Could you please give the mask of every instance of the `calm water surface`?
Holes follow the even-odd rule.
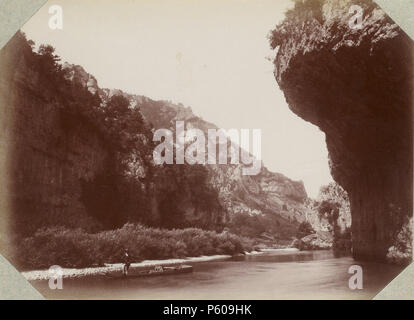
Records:
[[[50,290],[47,281],[36,282],[32,283],[45,297],[55,299],[371,299],[400,272],[401,268],[383,264],[358,262],[349,257],[335,258],[331,251],[295,252],[276,252],[272,251],[261,255],[252,255],[227,261],[199,263],[193,264],[194,272],[189,274],[134,278],[128,279],[63,279],[63,290]],[[363,282],[364,288],[360,290],[349,290],[348,285],[349,276],[348,268],[355,263],[363,267]]]

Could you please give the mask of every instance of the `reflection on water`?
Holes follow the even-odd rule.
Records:
[[[299,251],[288,249],[282,249],[278,250],[270,250],[266,251],[262,254],[256,255],[250,255],[239,257],[234,257],[233,260],[239,260],[261,262],[296,262],[317,260],[330,259],[334,258],[333,252],[328,250],[310,251]]]
[[[402,270],[397,267],[383,264],[358,262],[349,257],[335,258],[331,251],[295,252],[282,250],[236,258],[228,261],[202,263],[194,264],[194,272],[190,274],[127,279],[80,279],[74,280],[64,279],[63,290],[50,290],[46,281],[32,283],[46,298],[69,299],[75,298],[80,299],[371,299]],[[348,272],[349,266],[356,264],[362,266],[364,290],[352,290],[348,288],[348,281],[351,276]]]

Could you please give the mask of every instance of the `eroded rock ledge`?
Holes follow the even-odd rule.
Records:
[[[316,125],[325,133],[330,159],[331,172],[335,180],[348,192],[351,204],[352,220],[353,251],[355,258],[382,261],[397,251],[406,261],[411,259],[411,234],[406,232],[406,226],[412,216],[413,178],[412,145],[413,59],[413,41],[372,1],[346,1],[342,0],[312,1],[308,0],[288,12],[285,20],[272,32],[271,45],[278,50],[275,60],[275,77],[285,96],[291,110],[304,119]],[[356,3],[363,9],[362,29],[350,28],[349,22],[353,15],[348,9]]]

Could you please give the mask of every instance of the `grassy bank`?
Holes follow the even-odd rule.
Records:
[[[21,240],[17,246],[17,254],[15,258],[20,266],[25,270],[44,268],[48,268],[53,265],[58,265],[62,267],[75,267],[100,266],[106,263],[121,263],[124,248],[128,248],[133,261],[177,258],[224,254],[232,255],[252,250],[252,241],[230,233],[220,233],[193,228],[167,230],[163,229],[145,227],[141,225],[127,224],[119,229],[90,234],[80,229],[69,229],[61,227],[53,227],[39,230],[32,236]]]

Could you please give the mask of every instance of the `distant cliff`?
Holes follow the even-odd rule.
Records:
[[[401,236],[403,230],[410,229],[409,224],[413,209],[412,164],[413,42],[373,1],[306,0],[295,3],[295,8],[287,12],[285,20],[274,29],[271,36],[271,46],[277,50],[274,73],[278,84],[283,91],[291,110],[304,119],[316,125],[325,133],[330,159],[331,172],[334,178],[348,193],[351,205],[353,254],[357,258],[383,260],[399,251],[403,260],[410,261],[412,253],[410,235],[406,232]],[[354,13],[348,11],[352,5],[359,5],[363,11],[362,28],[354,28],[350,26]]]
[[[227,221],[235,214],[264,215],[271,215],[279,226],[280,233],[292,235],[299,222],[303,221],[309,208],[305,206],[307,195],[303,183],[294,181],[279,173],[273,173],[263,167],[258,175],[246,176],[241,173],[242,165],[207,165],[209,183],[218,193],[220,204],[226,213]],[[71,65],[66,63],[64,66],[71,78],[85,86],[92,93],[98,92],[103,103],[115,95],[121,95],[128,99],[131,108],[138,108],[146,121],[152,125],[155,129],[164,128],[175,131],[175,121],[185,121],[186,129],[195,128],[201,129],[207,135],[207,129],[219,129],[215,125],[204,120],[194,114],[190,107],[186,107],[181,104],[175,104],[168,101],[155,101],[145,96],[126,93],[120,90],[100,88],[96,79],[79,66]],[[189,208],[188,213],[194,210]]]

